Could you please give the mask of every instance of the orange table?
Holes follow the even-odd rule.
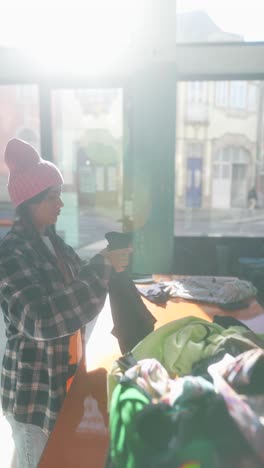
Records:
[[[96,357],[96,362],[100,363],[97,369],[87,372],[84,360],[82,360],[55,426],[39,464],[39,468],[103,468],[108,449],[109,437],[107,427],[108,423],[106,382],[107,370],[109,370],[113,361],[121,355],[118,346],[113,346],[112,352]],[[226,312],[214,305],[195,303],[176,298],[167,302],[166,307],[159,307],[144,299],[145,304],[157,319],[155,326],[157,328],[171,321],[191,315],[211,321],[214,315],[232,315],[239,319],[248,319],[264,313],[263,309],[255,300],[251,301],[247,309],[234,312]],[[78,430],[82,421],[85,427],[83,431]]]

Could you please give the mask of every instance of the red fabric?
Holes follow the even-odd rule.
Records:
[[[70,337],[69,348],[69,364],[78,364],[82,356],[83,349],[82,342],[82,337],[81,330],[79,330]],[[72,281],[73,277],[72,273],[69,267],[65,262],[63,257],[55,242],[52,242],[52,239],[51,239],[56,255],[57,262],[58,266],[64,277],[66,283],[70,283]],[[74,376],[71,376],[67,381],[66,387],[68,391],[72,383]]]

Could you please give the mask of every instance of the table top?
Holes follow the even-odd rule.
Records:
[[[121,355],[117,340],[112,336],[107,346],[102,345],[107,342],[100,335],[100,325],[97,330],[98,336],[93,340],[98,344],[95,364],[91,366],[91,362],[83,357],[71,387],[66,398],[54,429],[39,464],[39,468],[104,468],[109,442],[106,383],[107,379],[107,371],[111,368],[113,361]],[[156,319],[155,329],[171,321],[188,316],[193,316],[210,321],[213,320],[214,315],[232,316],[240,319],[251,319],[255,317],[264,317],[264,310],[255,299],[250,300],[248,307],[243,309],[230,312],[222,309],[215,305],[192,302],[178,298],[173,298],[168,301],[165,306],[158,306],[143,298],[145,304]]]

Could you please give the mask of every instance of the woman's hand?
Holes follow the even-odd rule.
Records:
[[[116,272],[121,272],[125,270],[128,265],[129,261],[129,257],[133,250],[131,246],[127,248],[112,250],[104,249],[101,253],[111,264],[113,268],[114,268]]]

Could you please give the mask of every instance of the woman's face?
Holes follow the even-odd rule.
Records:
[[[45,196],[43,200],[37,203],[30,205],[31,214],[33,222],[36,227],[39,231],[44,231],[46,226],[55,224],[60,213],[61,209],[64,205],[61,198],[61,187],[51,187]]]

